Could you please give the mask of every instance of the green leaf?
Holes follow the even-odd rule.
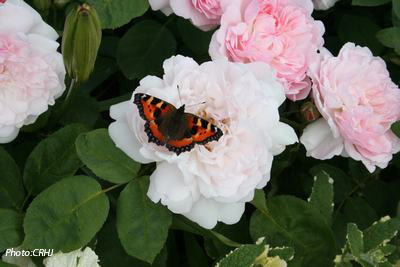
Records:
[[[294,249],[290,247],[278,247],[276,248],[270,248],[269,253],[268,251],[268,256],[271,257],[277,256],[287,262],[288,261],[292,260],[294,256]]]
[[[347,238],[349,246],[351,251],[354,256],[358,257],[363,253],[364,249],[363,232],[358,229],[357,225],[353,223],[349,223],[347,227]]]
[[[76,149],[79,157],[85,165],[89,168],[99,177],[110,182],[118,184],[121,183],[126,183],[135,178],[140,168],[140,164],[134,161],[118,148],[116,146],[111,139],[106,129],[98,129],[90,132],[81,134],[76,141]]]
[[[51,112],[51,108],[48,108],[50,109],[46,112],[41,114],[36,120],[33,124],[29,124],[22,127],[21,130],[23,132],[35,132],[45,127],[50,117]]]
[[[395,14],[399,19],[400,17],[400,1],[396,0],[393,0],[393,10]]]
[[[302,262],[303,266],[325,266],[333,260],[335,248],[335,242],[332,231],[319,211],[315,209],[312,205],[300,199],[290,196],[279,196],[267,200],[267,211],[258,210],[253,213],[250,224],[250,232],[254,241],[261,237],[266,237],[266,242],[273,246],[285,246],[294,247],[296,254],[296,259]]]
[[[146,262],[152,263],[157,255],[163,247],[168,235],[168,230],[171,224],[172,220],[171,214],[166,207],[162,206],[160,203],[156,204],[151,201],[147,196],[149,181],[149,177],[141,177],[130,182],[121,193],[117,205],[117,231],[122,244],[126,252],[130,255]]]
[[[310,169],[310,173],[314,176],[318,174],[322,171],[327,173],[334,181],[333,185],[334,191],[334,202],[337,203],[342,201],[346,199],[346,198],[352,190],[352,188],[351,177],[350,177],[340,169],[331,165],[325,164],[320,164],[315,166]]]
[[[386,28],[381,30],[377,32],[376,36],[381,43],[386,46],[391,48],[395,48],[399,46],[400,38],[400,29],[396,27],[392,27],[390,28]]]
[[[17,165],[11,156],[1,147],[0,148],[0,208],[12,208],[18,210],[21,206],[24,200],[25,192],[22,181],[22,177],[19,169]]]
[[[59,121],[63,124],[66,125],[73,123],[80,123],[85,125],[89,127],[93,127],[98,119],[100,110],[100,106],[96,99],[92,97],[86,92],[81,90],[77,91],[73,101],[68,107]]]
[[[116,224],[116,220],[114,218],[108,221],[97,235],[96,253],[99,257],[101,266],[131,267],[150,267],[151,265],[147,263],[133,257],[127,254],[123,248],[117,234]],[[153,266],[163,266],[163,250],[157,257],[154,262]]]
[[[147,20],[138,23],[131,27],[122,38],[119,44],[117,52],[117,61],[125,76],[130,79],[141,78],[147,75],[156,75],[162,73],[162,64],[164,60],[175,54],[177,45],[174,37],[167,28],[154,21]]]
[[[224,244],[230,247],[239,247],[240,245],[240,244],[236,242],[231,240],[223,235],[211,230],[209,231],[220,241]]]
[[[16,265],[7,263],[0,260],[0,267],[19,267]]]
[[[254,197],[251,203],[258,209],[264,211],[266,211],[267,210],[265,194],[263,190],[264,189],[256,189],[255,192]]]
[[[89,3],[95,7],[98,14],[100,18],[101,24],[103,29],[114,29],[122,26],[127,23],[134,18],[143,15],[147,10],[149,6],[148,0],[95,0],[89,0]]]
[[[51,135],[39,143],[32,152],[27,159],[24,171],[24,179],[25,185],[29,192],[36,195],[49,186],[65,177],[72,176],[83,165],[76,154],[75,145],[75,140],[78,136],[78,135],[88,130],[84,126],[77,124],[72,124],[61,129]]]
[[[207,257],[202,248],[196,239],[192,234],[185,233],[183,237],[184,237],[184,244],[188,260],[188,266],[191,267],[205,267],[209,266],[208,260]]]
[[[243,245],[238,248],[234,250],[219,262],[218,266],[221,267],[249,267],[253,266],[253,264],[257,257],[263,253],[265,249],[265,245]]]
[[[12,210],[6,209],[0,209],[0,253],[8,248],[15,247],[21,244],[23,238],[22,223],[22,215]]]
[[[375,211],[365,200],[360,197],[353,197],[348,199],[343,207],[343,214],[348,222],[352,222],[356,224],[362,230],[366,228],[370,225],[375,221],[376,221],[378,217]]]
[[[352,5],[359,6],[377,6],[386,4],[392,1],[390,0],[352,0]]]
[[[337,247],[344,247],[346,242],[347,226],[348,223],[344,215],[340,212],[335,212],[333,218],[332,226],[332,230],[335,236]]]
[[[74,176],[62,180],[54,184],[38,195],[33,201],[27,210],[23,225],[26,236],[22,247],[29,249],[33,249],[38,248],[60,250],[64,252],[73,251],[86,245],[94,236],[99,231],[108,215],[109,207],[108,199],[101,187],[96,180],[86,176]]]
[[[202,228],[202,227],[186,218],[187,217],[177,215],[173,217],[173,221],[172,228],[175,229],[186,231],[192,233],[203,236],[203,237],[211,239],[229,247],[238,247],[241,245],[240,244],[219,233],[215,231]]]
[[[396,136],[400,138],[400,121],[399,121],[397,122],[396,122],[391,125],[391,129]]]
[[[383,217],[381,220],[375,223],[364,231],[365,250],[368,251],[377,247],[387,241],[391,240],[397,233],[400,229],[400,219],[396,218],[391,219],[388,217]]]
[[[380,27],[372,20],[368,17],[364,16],[353,15],[349,15],[345,14],[342,18],[339,25],[338,34],[342,42],[353,42],[361,46],[367,46],[370,48],[374,55],[379,55],[383,52],[384,48],[382,44],[378,40],[375,36],[380,29]]]
[[[89,92],[92,91],[102,84],[105,81],[112,75],[118,71],[119,71],[119,69],[115,59],[107,57],[98,56],[96,60],[95,66],[93,72],[89,78],[90,79],[81,85],[80,84],[79,90],[84,92],[87,91]]]
[[[320,211],[321,214],[325,219],[328,225],[331,225],[332,221],[333,203],[333,179],[326,172],[322,171],[314,177],[314,184],[310,198],[309,203],[313,205],[316,209]]]
[[[196,27],[189,21],[182,18],[178,18],[177,23],[178,29],[183,41],[192,51],[198,55],[208,54],[208,51],[211,40],[212,34],[213,36],[213,31],[205,32],[201,30]]]

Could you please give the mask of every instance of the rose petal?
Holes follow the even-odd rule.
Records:
[[[192,207],[193,200],[191,192],[191,188],[185,184],[183,175],[176,164],[170,164],[166,162],[162,162],[157,164],[157,168],[150,177],[150,185],[149,190],[147,194],[153,202],[158,202],[161,198],[161,203],[167,206],[171,211],[179,214],[188,212]]]
[[[340,138],[334,138],[330,128],[324,119],[320,119],[308,125],[304,130],[303,134],[300,139],[300,141],[305,147],[307,151],[307,156],[311,156],[315,158],[323,160],[331,158],[336,155],[340,155],[343,149],[343,140]]]
[[[139,151],[139,150],[142,145],[137,139],[135,135],[131,131],[126,123],[118,121],[110,124],[109,129],[108,127],[109,134],[111,138],[119,149],[120,149],[130,157],[134,160],[143,164],[151,163],[153,160],[144,157]]]

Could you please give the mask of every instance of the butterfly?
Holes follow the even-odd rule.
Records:
[[[175,152],[178,156],[181,153],[192,150],[196,144],[205,144],[212,141],[218,141],[223,134],[221,130],[210,122],[195,115],[189,113],[185,113],[185,104],[178,108],[167,102],[153,96],[141,93],[136,93],[134,96],[134,104],[137,105],[141,118],[145,120],[145,131],[150,141],[160,146],[166,146],[167,150]]]

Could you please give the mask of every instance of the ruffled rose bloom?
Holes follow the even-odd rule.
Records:
[[[335,5],[335,3],[339,0],[313,0],[315,10],[326,10],[330,8]]]
[[[209,30],[216,27],[220,24],[220,19],[223,12],[223,6],[230,1],[234,0],[149,0],[150,5],[153,10],[161,10],[164,14],[168,15],[173,13],[186,19],[190,19],[193,24],[203,30]]]
[[[0,114],[0,143],[6,143],[12,141],[18,134],[20,128],[24,125],[33,123],[37,117],[48,109],[48,105],[53,105],[56,98],[62,94],[65,88],[64,82],[65,70],[61,54],[56,51],[59,45],[55,40],[59,37],[53,28],[44,23],[39,14],[22,0],[7,0],[0,2]]]
[[[188,112],[195,114],[212,122],[223,131],[223,135],[219,140],[203,145],[196,145],[192,151],[177,155],[163,147],[150,143],[144,129],[144,122],[132,100],[112,106],[110,110],[111,117],[116,120],[109,127],[109,134],[116,145],[134,160],[142,163],[157,162],[157,168],[150,178],[150,185],[148,195],[152,201],[166,205],[172,212],[183,215],[205,228],[213,228],[219,220],[229,225],[238,222],[245,209],[245,202],[252,200],[256,188],[263,188],[269,180],[273,156],[282,152],[286,145],[296,142],[297,137],[293,129],[279,120],[278,108],[285,100],[283,88],[265,63],[240,64],[230,63],[225,60],[209,62],[199,65],[190,58],[177,56],[164,61],[164,79],[148,76],[141,80],[140,85],[134,93],[145,93],[162,99],[178,107],[185,103]],[[180,102],[178,95],[178,86],[182,102]],[[195,105],[203,102],[206,104]]]
[[[313,5],[311,0],[242,0],[240,4],[233,2],[227,7],[221,19],[221,28],[214,33],[209,50],[210,55],[213,60],[223,57],[235,62],[241,62],[246,63],[260,61],[267,63],[277,71],[277,76],[284,84],[286,96],[293,101],[306,98],[310,91],[311,87],[310,79],[305,75],[309,65],[316,58],[318,48],[322,47],[324,28],[322,22],[314,20],[311,16]]]
[[[315,103],[323,118],[307,126],[300,140],[305,146],[307,150],[307,155],[319,159],[329,159],[336,155],[348,156],[363,163],[371,173],[376,167],[385,168],[391,159],[393,154],[400,150],[399,139],[391,132],[390,125],[400,119],[400,90],[391,80],[384,61],[378,57],[374,57],[368,48],[356,46],[351,43],[346,43],[336,58],[325,49],[321,51],[320,60],[311,66],[309,72],[313,82],[313,96]]]

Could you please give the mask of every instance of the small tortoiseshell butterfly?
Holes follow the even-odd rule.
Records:
[[[183,152],[189,151],[194,148],[194,144],[205,144],[212,141],[218,141],[223,134],[221,130],[210,122],[190,113],[185,113],[185,105],[182,105],[178,110],[171,104],[150,95],[140,93],[136,93],[134,97],[134,102],[138,107],[140,116],[146,121],[145,126],[145,130],[148,136],[149,141],[161,146],[166,146],[168,150],[175,152],[178,155]]]

